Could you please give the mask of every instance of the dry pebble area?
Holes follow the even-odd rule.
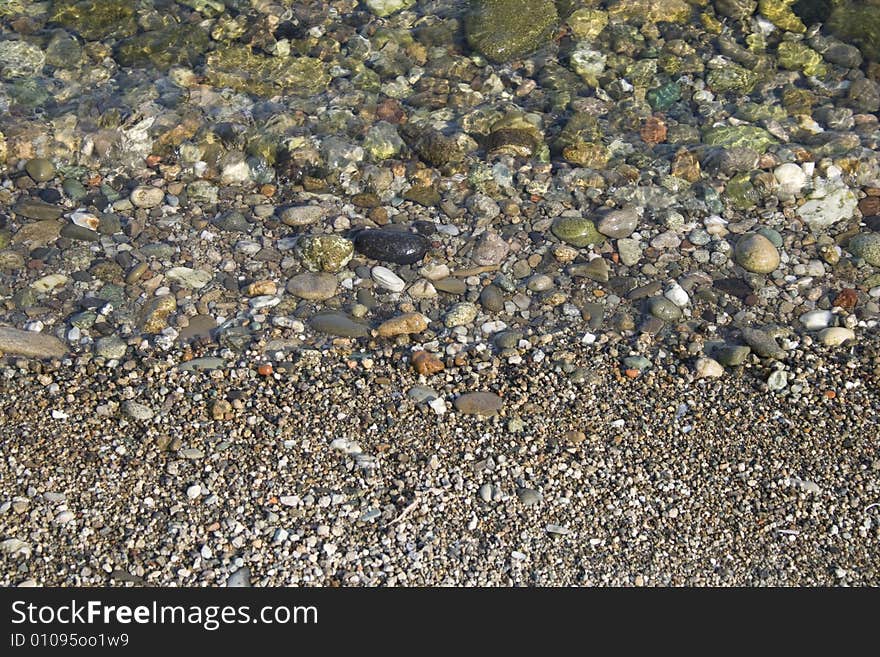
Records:
[[[577,384],[547,360],[523,369],[495,361],[492,367],[455,366],[424,379],[400,359],[377,355],[370,364],[342,352],[312,352],[271,370],[246,364],[207,372],[182,372],[166,354],[145,361],[142,368],[111,372],[95,363],[53,366],[20,359],[2,369],[3,457],[0,467],[0,583],[7,586],[62,585],[877,585],[880,511],[880,462],[876,446],[880,344],[791,354],[792,381],[787,393],[769,392],[751,365],[724,379],[698,379],[671,356],[636,381],[621,375],[614,357],[573,342],[568,357],[591,365],[585,381]],[[497,414],[482,417],[452,410],[439,416],[430,404],[435,395],[453,405],[470,388],[495,393],[502,402]]]

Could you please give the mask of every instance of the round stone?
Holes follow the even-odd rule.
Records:
[[[653,297],[649,303],[649,310],[652,315],[662,320],[671,322],[679,320],[682,316],[682,311],[679,306],[670,300],[664,297]]]
[[[880,267],[880,233],[872,232],[858,234],[849,240],[848,249],[852,255],[862,259],[868,264],[876,267]]]
[[[591,244],[600,244],[605,240],[605,236],[598,231],[593,221],[582,217],[558,217],[551,226],[551,230],[554,235],[565,242],[576,247],[585,247]]]
[[[723,376],[724,372],[723,366],[717,361],[711,358],[705,357],[700,357],[695,363],[695,371],[697,378],[717,378]]]
[[[761,274],[767,274],[776,270],[780,263],[779,252],[769,239],[756,233],[752,233],[743,236],[738,240],[734,252],[735,262],[748,271]]]
[[[327,273],[303,272],[295,276],[289,280],[286,288],[289,293],[299,298],[309,300],[326,300],[331,298],[337,294],[337,281],[334,275]]]
[[[43,158],[34,158],[27,161],[25,169],[29,176],[36,182],[44,182],[53,179],[55,175],[55,168],[50,160]]]
[[[629,237],[635,230],[638,224],[639,216],[636,208],[623,208],[625,209],[613,210],[603,215],[599,221],[596,229],[605,236],[616,239]]]
[[[165,194],[163,190],[152,186],[138,186],[131,192],[129,200],[136,207],[148,209],[155,207],[161,204],[164,198]]]
[[[774,170],[773,174],[779,185],[779,190],[782,196],[796,196],[803,188],[806,182],[806,175],[802,168],[796,164],[792,163],[783,163]]]
[[[453,328],[459,326],[469,325],[477,316],[478,310],[475,304],[467,302],[462,302],[453,305],[447,313],[444,319],[444,325],[448,328]]]
[[[110,359],[120,359],[124,357],[127,349],[126,343],[120,338],[116,336],[106,336],[98,339],[95,344],[95,353],[99,356]]]

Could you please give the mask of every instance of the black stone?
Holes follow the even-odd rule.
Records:
[[[734,278],[725,278],[713,281],[713,286],[720,291],[738,298],[743,299],[753,293],[752,287],[745,280]]]
[[[41,199],[45,202],[53,204],[59,203],[62,199],[61,193],[54,189],[50,188],[41,190],[38,194]]]
[[[875,215],[864,218],[863,220],[869,230],[877,232],[880,232],[880,215]]]
[[[367,229],[357,234],[354,239],[355,249],[360,253],[375,260],[400,264],[410,264],[420,261],[425,255],[429,247],[429,241],[421,235],[405,231]]]

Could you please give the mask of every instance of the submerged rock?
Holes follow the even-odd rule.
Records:
[[[468,41],[473,48],[492,61],[503,63],[529,54],[547,42],[558,19],[555,4],[550,0],[473,0],[465,22],[465,30]]]
[[[407,231],[367,229],[360,232],[354,237],[354,246],[359,253],[375,260],[400,264],[411,264],[417,262],[423,258],[427,252],[429,245],[428,240],[421,235]]]

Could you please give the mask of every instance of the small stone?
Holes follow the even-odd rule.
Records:
[[[809,200],[797,209],[797,213],[808,226],[814,230],[823,230],[840,221],[851,218],[857,208],[858,200],[855,192],[847,188],[839,188],[820,198]]]
[[[27,161],[25,166],[25,170],[32,179],[37,182],[43,182],[51,180],[55,177],[55,168],[50,160],[43,158],[34,158]]]
[[[221,421],[230,417],[233,411],[232,403],[224,399],[219,399],[214,402],[211,407],[211,415],[214,420]]]
[[[246,286],[243,291],[245,295],[249,297],[270,296],[277,294],[277,286],[275,282],[271,280],[258,280],[260,281],[255,281]]]
[[[114,359],[118,360],[124,357],[127,349],[127,345],[122,339],[117,336],[107,336],[98,339],[95,343],[95,353],[99,356],[109,359]]]
[[[194,501],[199,498],[202,494],[202,490],[200,484],[193,484],[186,489],[186,494],[187,498]]]
[[[290,279],[286,287],[287,291],[297,297],[307,300],[315,300],[320,301],[329,299],[335,296],[337,292],[337,279],[333,274],[325,273],[303,272]]]
[[[522,505],[527,507],[539,504],[543,498],[540,492],[530,488],[519,488],[517,491],[517,498]]]
[[[798,195],[806,184],[806,175],[802,168],[798,165],[793,163],[784,163],[776,168],[773,173],[774,176],[779,185],[779,190],[782,195],[786,197],[793,197]]]
[[[291,206],[281,209],[278,213],[279,217],[284,224],[291,226],[303,226],[315,223],[321,220],[328,215],[328,210],[322,206],[314,205],[308,205],[304,206]]]
[[[428,376],[436,373],[444,369],[444,365],[442,361],[434,355],[426,351],[422,350],[414,353],[411,357],[411,363],[415,371],[422,375]]]
[[[855,334],[853,330],[842,327],[831,327],[820,331],[817,337],[822,344],[828,346],[838,346],[847,341],[855,340]]]
[[[456,409],[463,414],[469,414],[483,416],[496,416],[503,406],[502,400],[497,394],[488,392],[473,392],[471,393],[465,393],[456,398],[454,404]]]
[[[399,335],[420,333],[428,328],[428,321],[426,317],[420,313],[412,312],[400,315],[385,321],[379,326],[377,330],[380,336],[384,338],[393,337]]]
[[[724,372],[723,366],[717,361],[708,357],[701,357],[696,360],[695,365],[695,371],[697,378],[701,379],[708,378],[717,378],[723,376]]]
[[[503,262],[510,251],[510,247],[505,240],[493,231],[486,231],[478,239],[471,256],[474,263],[479,266],[492,266],[497,265]]]
[[[166,272],[165,276],[169,280],[180,285],[182,287],[188,289],[200,289],[206,286],[214,276],[211,272],[184,267],[174,267]]]
[[[776,248],[768,238],[756,233],[751,233],[741,237],[737,242],[734,252],[734,259],[739,265],[748,271],[755,273],[766,274],[775,271],[780,263],[780,257]]]
[[[122,403],[122,411],[125,416],[140,421],[149,421],[154,417],[154,413],[152,409],[145,405],[134,401],[129,400]]]
[[[340,313],[323,313],[314,316],[309,320],[309,324],[314,330],[332,335],[343,337],[358,338],[362,338],[369,337],[370,332],[368,327],[355,321]]]
[[[828,327],[831,323],[833,316],[832,312],[825,310],[815,310],[802,314],[798,319],[805,328],[810,331],[820,330]]]
[[[244,588],[251,586],[250,574],[250,570],[247,566],[240,568],[231,574],[226,581],[226,587],[233,588],[239,587]]]
[[[852,255],[862,259],[868,264],[875,267],[880,267],[880,233],[874,232],[869,233],[861,233],[851,238],[848,243],[847,248]]]
[[[42,222],[50,220],[55,220],[61,217],[64,211],[60,207],[31,198],[20,198],[12,210],[15,214]]]
[[[476,317],[478,313],[478,309],[475,304],[468,302],[462,302],[453,305],[449,310],[444,318],[444,325],[448,328],[453,328],[459,326],[469,325]]]
[[[426,238],[421,235],[407,231],[391,229],[370,229],[359,232],[354,240],[354,245],[358,252],[375,260],[400,264],[412,264],[422,259],[427,252],[429,244]]]
[[[397,12],[411,7],[415,4],[415,0],[365,0],[365,3],[372,13],[380,17],[385,17]]]
[[[639,215],[635,208],[631,207],[612,211],[606,213],[600,218],[596,227],[599,232],[608,237],[616,239],[629,237],[635,230],[638,225]]]
[[[682,311],[680,307],[665,297],[654,297],[649,302],[649,309],[652,315],[664,321],[673,322],[678,321],[682,316]]]
[[[585,247],[591,244],[600,244],[605,240],[605,236],[597,230],[593,221],[582,217],[558,217],[553,223],[551,227],[552,233],[557,237],[567,243],[578,248]]]
[[[749,346],[759,357],[780,360],[786,358],[786,352],[778,344],[775,339],[760,329],[744,328],[742,332],[743,339]]]
[[[713,357],[721,364],[730,367],[735,367],[743,364],[751,351],[750,347],[739,345],[722,345],[713,350]]]
[[[0,354],[9,354],[40,359],[47,358],[63,358],[67,353],[67,347],[57,338],[50,335],[28,331],[24,331],[9,327],[0,326]]]
[[[686,291],[676,282],[672,280],[664,293],[665,298],[671,301],[679,307],[683,307],[687,306],[690,300]]]
[[[156,187],[148,186],[138,186],[131,193],[129,199],[134,206],[147,209],[159,206],[164,199],[165,194],[163,190]]]
[[[395,292],[402,292],[407,284],[391,270],[383,266],[374,266],[371,271],[371,278],[382,288]]]
[[[141,312],[141,325],[143,332],[152,334],[159,333],[168,326],[168,317],[177,310],[177,305],[175,297],[169,294],[148,300],[144,305]]]
[[[353,257],[354,249],[352,242],[338,235],[315,235],[302,238],[297,244],[297,252],[304,267],[313,272],[327,272],[334,273],[343,269]]]
[[[639,241],[634,239],[625,238],[618,240],[617,247],[621,262],[625,265],[631,267],[637,264],[641,258],[643,250]]]
[[[767,385],[769,390],[776,392],[783,390],[788,384],[788,373],[782,370],[776,370],[770,374],[767,380]]]

